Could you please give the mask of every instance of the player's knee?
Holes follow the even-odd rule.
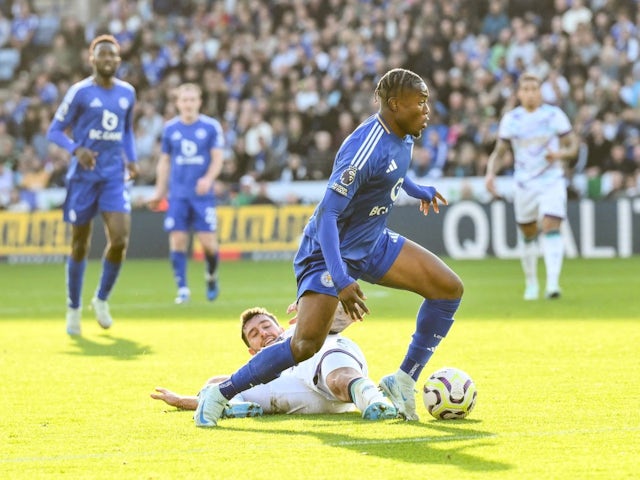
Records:
[[[118,234],[113,236],[110,240],[110,248],[112,251],[123,252],[127,249],[128,245],[128,238],[126,235],[122,235]]]
[[[451,271],[450,274],[445,277],[441,278],[437,288],[437,293],[430,298],[457,299],[462,297],[464,290],[464,284],[458,275]]]
[[[301,362],[310,358],[319,351],[323,344],[323,339],[309,339],[293,340],[292,338],[291,344],[291,348],[293,357],[297,363]]]

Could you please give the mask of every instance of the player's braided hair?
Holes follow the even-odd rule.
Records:
[[[377,85],[375,91],[375,97],[381,104],[385,104],[391,98],[401,96],[405,89],[419,90],[424,82],[420,76],[412,71],[400,68],[389,70],[389,71],[382,76]]]
[[[279,325],[278,321],[275,315],[270,312],[266,309],[261,307],[253,307],[243,311],[240,316],[241,324],[241,337],[244,343],[249,347],[249,343],[244,331],[244,327],[246,323],[258,315],[264,315],[270,317],[274,321],[276,325]]]
[[[96,37],[91,43],[89,49],[90,54],[93,54],[95,49],[98,44],[104,42],[113,44],[117,49],[119,53],[120,49],[120,45],[114,36],[106,34],[104,34]]]

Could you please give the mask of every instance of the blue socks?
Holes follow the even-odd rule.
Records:
[[[182,288],[187,286],[186,276],[186,272],[187,258],[186,252],[174,251],[170,251],[170,259],[174,275],[175,280],[178,288]]]
[[[122,263],[114,263],[106,259],[103,259],[102,266],[102,273],[98,289],[96,295],[99,300],[107,300],[115,283],[121,268]]]
[[[209,276],[214,277],[217,269],[218,261],[218,253],[216,253],[212,255],[205,254],[206,267],[206,271]]]
[[[72,259],[72,257],[68,257],[66,268],[66,280],[68,296],[67,303],[68,307],[76,309],[80,307],[81,303],[81,296],[85,270],[87,263],[86,258],[78,262]]]
[[[291,337],[264,348],[251,358],[248,363],[235,372],[230,379],[220,384],[220,391],[225,398],[230,399],[236,395],[256,385],[267,383],[278,377],[283,370],[295,365],[290,346]]]
[[[407,353],[399,369],[409,374],[416,382],[423,369],[442,339],[446,336],[454,321],[453,317],[460,304],[460,299],[448,300],[431,300],[425,299],[422,304],[417,315],[416,330],[412,337]]]

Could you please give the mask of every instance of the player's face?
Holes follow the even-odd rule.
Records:
[[[243,330],[249,344],[249,350],[252,355],[256,353],[265,347],[275,342],[284,331],[284,329],[275,323],[269,316],[262,314],[257,314],[243,325]]]
[[[534,110],[540,106],[542,99],[540,87],[539,83],[534,80],[524,80],[518,87],[517,95],[518,99],[524,108],[530,111]]]
[[[91,60],[97,74],[103,77],[110,77],[114,76],[120,64],[121,59],[116,45],[109,42],[103,42],[95,45]]]
[[[201,100],[200,95],[196,91],[189,89],[184,89],[179,92],[176,101],[176,106],[181,115],[191,119],[198,115],[201,104]]]
[[[426,83],[422,82],[419,89],[411,89],[405,90],[401,96],[397,97],[396,110],[394,113],[395,117],[395,121],[405,136],[408,134],[416,138],[419,138],[423,130],[427,127],[430,111],[428,103],[429,93]]]

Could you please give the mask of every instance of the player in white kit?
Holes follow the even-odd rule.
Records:
[[[539,77],[524,72],[518,80],[517,95],[520,105],[504,115],[500,122],[497,143],[489,158],[485,179],[487,189],[494,196],[498,196],[495,184],[495,177],[500,162],[511,147],[514,159],[514,205],[515,219],[520,231],[521,249],[521,261],[525,277],[524,300],[536,300],[539,295],[537,272],[538,252],[537,241],[540,221],[542,250],[546,271],[546,298],[560,298],[559,281],[564,254],[563,241],[560,232],[561,223],[567,214],[567,186],[565,176],[565,163],[574,159],[578,151],[578,142],[568,117],[559,107],[542,103]]]
[[[368,377],[368,370],[365,356],[356,343],[339,333],[353,321],[339,306],[332,329],[320,351],[311,358],[283,371],[279,377],[266,384],[259,384],[239,394],[230,400],[222,417],[256,416],[263,412],[269,414],[313,414],[350,412],[357,408],[365,419],[376,420],[397,417],[397,410]],[[264,347],[291,336],[296,326],[285,330],[279,325],[275,316],[263,308],[256,307],[244,311],[241,315],[243,340],[249,348],[249,352],[252,356]],[[189,410],[196,410],[199,397],[180,395],[159,386],[151,397],[164,401],[170,405]],[[229,376],[217,376],[209,379],[206,384],[217,383],[227,380]]]

